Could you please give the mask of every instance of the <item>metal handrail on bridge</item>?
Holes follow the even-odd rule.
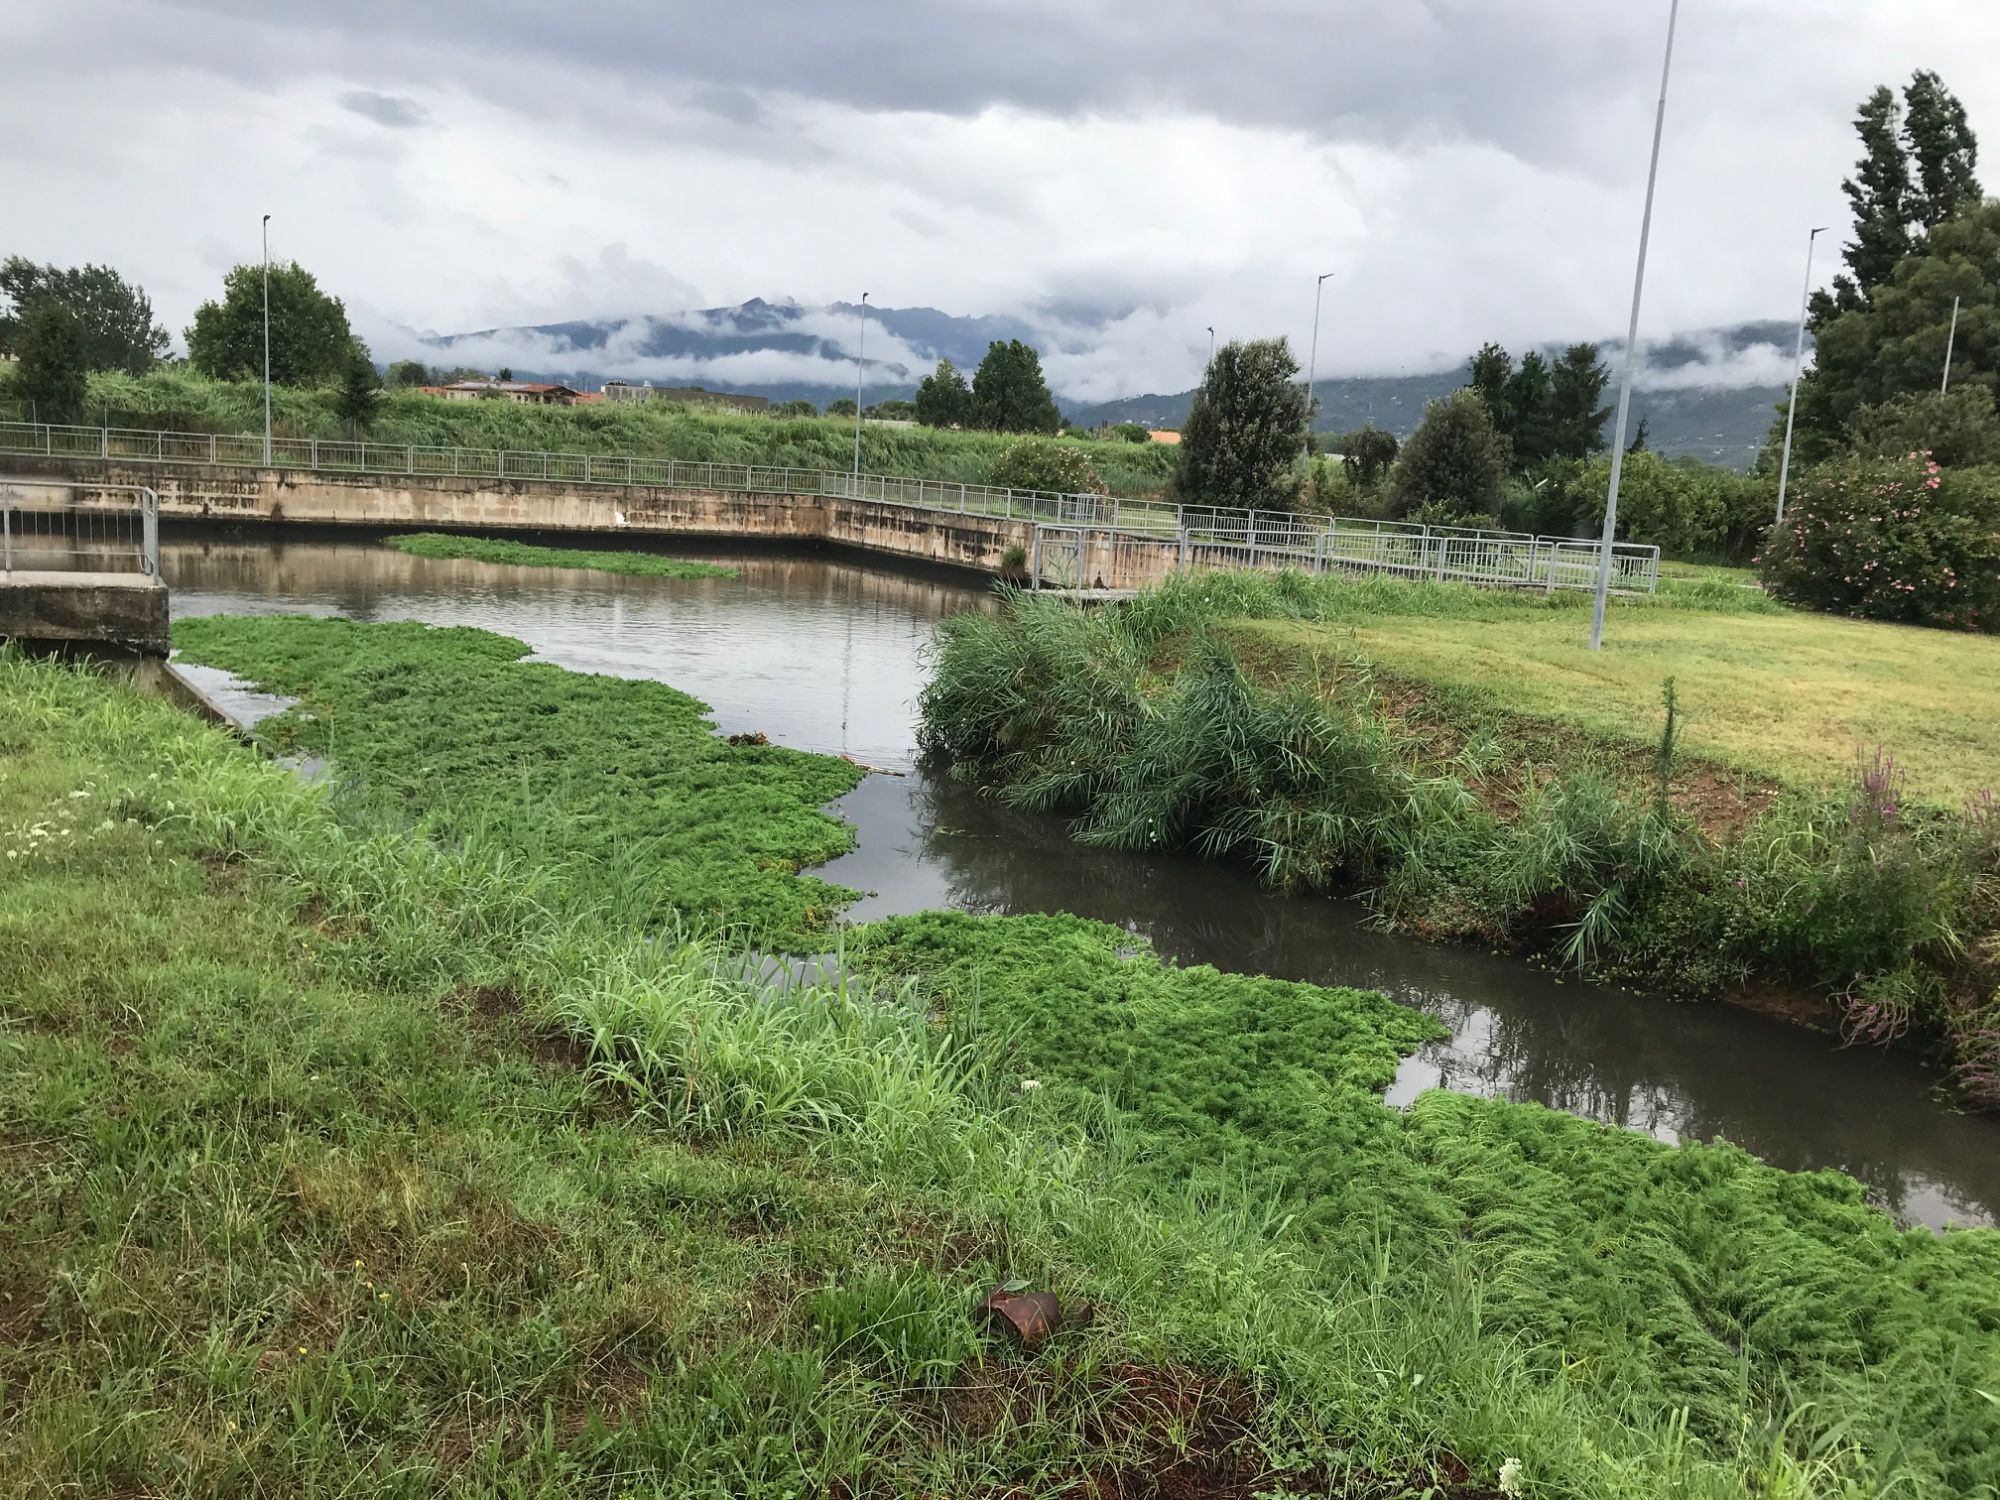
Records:
[[[1305,524],[1297,514],[1174,504],[1093,494],[1066,494],[908,477],[662,458],[273,437],[269,466],[318,472],[716,490],[753,494],[820,496],[1051,525],[1091,527],[1171,541],[1220,563],[1223,549],[1241,549],[1251,567],[1272,554],[1299,552],[1327,563],[1411,576],[1554,588],[1594,586],[1598,545],[1516,533],[1363,518],[1328,517],[1323,524]],[[0,452],[68,459],[265,468],[264,439],[258,434],[210,434],[0,422]],[[1659,548],[1622,542],[1614,547],[1614,580],[1625,589],[1651,593],[1657,588]],[[1579,549],[1590,557],[1590,581],[1578,584]]]
[[[0,575],[11,575],[23,559],[54,560],[71,565],[61,571],[73,571],[78,558],[101,564],[136,561],[138,572],[156,580],[159,576],[158,498],[154,490],[147,486],[71,482],[0,475]],[[118,493],[137,497],[130,509],[65,503],[23,506],[16,496],[23,489],[71,491],[87,487],[93,494]],[[120,567],[90,571],[124,571]]]

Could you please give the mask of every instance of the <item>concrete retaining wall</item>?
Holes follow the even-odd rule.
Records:
[[[828,543],[941,565],[997,574],[1008,548],[1032,546],[1032,522],[958,515],[874,502],[795,494],[752,494],[643,486],[571,486],[558,482],[380,475],[336,475],[295,471],[10,457],[5,465],[8,474],[73,482],[87,498],[91,483],[147,486],[158,492],[162,516],[237,522],[280,521],[389,528],[491,531],[522,530],[764,539],[805,543]],[[128,506],[130,498],[106,492],[102,504]]]
[[[162,582],[141,575],[17,571],[0,574],[0,639],[45,644],[112,646],[162,656],[167,653],[169,640],[168,590]]]

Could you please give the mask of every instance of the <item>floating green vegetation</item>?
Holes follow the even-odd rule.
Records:
[[[863,772],[845,760],[768,745],[731,743],[714,735],[702,703],[659,683],[569,672],[552,664],[523,661],[530,648],[518,640],[474,629],[285,616],[217,617],[177,621],[174,644],[188,659],[224,669],[299,703],[259,729],[276,748],[324,757],[365,797],[385,800],[438,838],[459,839],[505,830],[496,840],[536,871],[588,892],[621,922],[644,925],[675,914],[707,930],[728,927],[758,942],[820,930],[853,893],[796,872],[850,848],[852,829],[819,809],[857,784]]]
[[[430,559],[466,559],[508,565],[581,569],[637,576],[679,579],[738,577],[738,569],[724,565],[664,557],[646,552],[591,550],[531,545],[513,541],[433,533],[417,533],[388,537],[385,544],[408,555]]]
[[[1902,1465],[1925,1493],[1991,1495],[2000,1466],[2000,1407],[1987,1395],[2000,1380],[2000,1234],[1901,1230],[1864,1203],[1859,1183],[1836,1173],[1784,1173],[1729,1145],[1678,1147],[1541,1108],[1432,1092],[1401,1116],[1376,1097],[1401,1053],[1429,1034],[1430,1023],[1373,995],[1165,965],[1123,930],[1071,917],[982,917],[930,912],[863,928],[862,964],[882,976],[916,977],[955,1027],[971,1030],[997,1068],[1080,1128],[1131,1158],[1160,1194],[1220,1205],[1246,1197],[1307,1236],[1338,1274],[1358,1277],[1373,1255],[1392,1261],[1406,1296],[1436,1297],[1463,1247],[1472,1246],[1483,1336],[1521,1339],[1616,1407],[1683,1412],[1703,1444],[1761,1427],[1776,1442],[1775,1415],[1800,1402],[1790,1440],[1832,1454],[1852,1443],[1854,1489],[1799,1492],[1873,1494]],[[1395,1379],[1438,1378],[1420,1354]]]

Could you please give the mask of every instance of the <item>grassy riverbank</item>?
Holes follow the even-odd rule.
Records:
[[[411,556],[441,560],[464,559],[514,566],[568,568],[667,579],[732,578],[739,576],[735,567],[661,556],[647,552],[590,550],[577,548],[538,546],[507,540],[432,533],[416,533],[385,538],[385,545]]]
[[[1645,746],[1657,736],[1660,683],[1673,675],[1685,715],[1684,743],[1691,753],[1753,774],[1802,785],[1833,785],[1853,775],[1857,751],[1886,747],[1907,770],[1910,797],[1948,807],[2000,785],[2000,642],[1990,637],[1859,621],[1787,609],[1739,583],[1743,570],[1705,569],[1694,579],[1669,579],[1660,602],[1614,605],[1603,651],[1588,650],[1589,600],[1579,593],[1544,601],[1467,589],[1346,584],[1292,610],[1246,622],[1244,632],[1303,663],[1315,656],[1342,655],[1470,708],[1574,726],[1594,736]]]
[[[1111,611],[1087,612],[1035,597],[945,622],[924,710],[924,740],[1017,805],[1074,816],[1079,838],[1121,848],[1179,848],[1250,861],[1279,886],[1365,892],[1385,917],[1415,932],[1540,952],[1591,973],[1698,996],[1774,981],[1821,996],[1827,1017],[1868,1042],[1913,1035],[1943,1045],[1965,1099],[2000,1106],[2000,1001],[1996,1001],[2000,826],[1985,799],[1929,805],[1893,755],[1795,754],[1764,763],[1820,774],[1776,781],[1714,753],[1739,734],[1725,700],[1753,670],[1765,695],[1788,702],[1784,655],[1760,663],[1713,646],[1769,624],[1856,639],[1898,661],[1930,643],[1966,671],[1960,638],[1893,631],[1780,613],[1763,598],[1711,581],[1615,611],[1601,659],[1583,650],[1587,613],[1576,604],[1504,599],[1460,587],[1200,575]],[[1982,745],[1994,726],[1929,698],[1952,669],[1935,664],[1850,678],[1849,711],[1916,717],[1928,743]],[[1501,663],[1492,643],[1520,637],[1588,686],[1565,696],[1532,659]],[[1671,675],[1676,707],[1670,732],[1663,697]],[[1983,765],[1977,748],[1942,763]]]
[[[386,392],[368,436],[383,443],[600,454],[630,454],[679,460],[785,466],[846,472],[853,462],[854,426],[851,419],[770,417],[649,403],[609,403],[580,407],[539,407],[500,401],[449,401],[410,391]],[[185,370],[163,370],[141,377],[103,373],[92,377],[85,421],[202,432],[261,432],[263,416],[261,383],[211,381]],[[1014,438],[1003,434],[895,427],[863,422],[860,465],[865,472],[983,484]],[[1174,451],[1161,445],[1063,438],[1086,455],[1113,492],[1133,499],[1158,496],[1172,479]],[[335,389],[276,388],[273,429],[284,436],[342,439],[353,435],[335,412]]]
[[[0,656],[0,945],[0,1130],[14,1163],[0,1228],[0,1488],[9,1493],[689,1494],[1430,1494],[1606,1497],[1994,1493],[2000,1367],[1989,1309],[2000,1235],[1898,1233],[1843,1178],[1776,1173],[1727,1148],[1674,1149],[1535,1109],[1434,1095],[1404,1118],[1374,1093],[1429,1024],[1371,995],[1163,966],[1120,931],[1068,918],[912,917],[858,935],[887,993],[763,989],[710,942],[631,936],[583,853],[562,861],[469,814],[476,796],[511,797],[496,776],[422,824],[338,784],[305,785],[209,727],[75,670]],[[1050,1287],[1095,1314],[1031,1357],[975,1331],[970,1301],[1004,1278]],[[388,676],[409,627],[360,626],[332,652],[318,620],[280,620],[256,645],[294,691],[357,651]],[[436,749],[355,728],[334,749],[400,787],[434,786],[407,763]],[[449,648],[524,671],[491,636],[429,631]],[[421,690],[437,701],[495,686],[475,670],[453,684],[431,663]],[[551,737],[551,767],[602,758],[598,745]],[[607,786],[601,818],[634,814]]]

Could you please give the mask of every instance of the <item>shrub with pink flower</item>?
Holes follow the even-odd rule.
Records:
[[[1857,617],[1975,631],[2000,631],[2000,468],[1943,469],[1927,452],[1897,458],[1848,457],[1823,464],[1805,474],[1796,486],[1783,523],[1772,531],[1761,560],[1763,579],[1772,595],[1799,606]]]

